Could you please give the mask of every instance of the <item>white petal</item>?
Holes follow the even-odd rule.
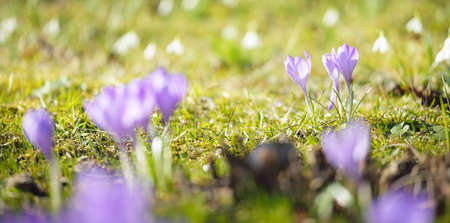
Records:
[[[241,42],[241,46],[245,49],[249,50],[259,48],[262,42],[257,32],[255,31],[248,31],[243,38]]]
[[[435,66],[444,61],[448,64],[450,64],[450,37],[449,37],[445,40],[443,48],[440,50],[436,56],[435,60],[433,64],[433,66]]]
[[[227,6],[228,7],[232,8],[237,6],[239,2],[239,0],[222,0],[223,4]]]
[[[388,41],[387,43],[387,39],[383,36],[385,35],[380,34],[380,35],[376,41],[374,42],[372,50],[374,52],[378,52],[382,54],[383,54],[388,51],[390,47]]]
[[[60,30],[59,20],[57,19],[53,19],[50,21],[44,26],[43,31],[46,35],[53,36],[57,36],[59,34]]]
[[[198,6],[199,0],[183,0],[182,3],[182,7],[187,11],[191,11],[193,10]]]
[[[422,24],[419,18],[417,17],[413,17],[406,25],[406,27],[407,31],[412,32],[416,34],[421,34],[423,30]]]
[[[339,13],[336,9],[332,8],[329,8],[326,12],[323,17],[323,24],[326,26],[331,27],[335,25],[338,22],[339,18]]]
[[[237,38],[239,33],[236,27],[232,25],[227,25],[222,31],[222,38],[228,40],[232,40]]]
[[[147,60],[152,60],[156,53],[157,47],[155,43],[151,43],[149,44],[148,44],[144,51],[144,58]]]
[[[139,44],[139,36],[133,31],[132,31],[125,34],[116,41],[113,46],[113,50],[117,53],[121,55],[125,55],[130,49],[136,48]]]
[[[184,53],[184,47],[179,39],[175,39],[170,43],[168,44],[166,48],[166,52],[170,54],[174,54],[180,56]]]
[[[0,25],[0,43],[5,42],[9,37],[15,30],[17,26],[17,21],[15,17],[11,17],[13,18],[9,18],[2,21]]]
[[[170,14],[173,8],[173,0],[161,0],[158,7],[158,13],[163,16],[166,16]]]

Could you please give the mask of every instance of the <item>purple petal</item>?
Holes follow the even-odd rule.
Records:
[[[433,222],[434,216],[434,209],[427,195],[421,195],[415,196],[407,191],[390,191],[374,202],[368,211],[367,222],[372,223],[395,223],[399,222],[406,223],[429,223]]]
[[[355,179],[359,177],[359,167],[361,162],[365,159],[368,154],[370,145],[370,130],[366,123],[362,122],[349,123],[345,129],[338,131],[333,131],[325,132],[322,136],[322,147],[327,159],[334,167],[342,172],[349,177]]]
[[[54,124],[53,120],[47,110],[43,109],[36,110],[30,110],[24,115],[22,123],[22,128],[23,132],[27,139],[33,146],[38,147],[43,154],[44,154],[47,159],[51,159],[51,152],[53,148],[54,143],[53,139],[54,131]]]
[[[115,223],[128,222],[148,222],[147,209],[149,202],[143,190],[138,187],[125,184],[125,180],[119,177],[113,177],[100,170],[94,170],[87,172],[83,172],[78,178],[78,180],[74,187],[74,195],[64,215],[63,215],[65,222],[73,223],[78,222],[92,223],[103,222]]]
[[[188,88],[188,84],[186,76],[182,75],[168,75],[164,68],[160,68],[160,69],[150,74],[147,79],[153,86],[154,91],[156,96],[156,101],[165,122],[168,122],[170,117],[173,113],[177,106],[180,100],[187,94]],[[287,60],[291,60],[288,56]]]

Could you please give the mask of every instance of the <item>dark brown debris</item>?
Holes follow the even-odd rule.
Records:
[[[19,173],[9,177],[6,181],[6,187],[9,188],[15,188],[23,192],[28,192],[40,197],[44,197],[48,195],[47,192],[43,191],[30,174],[26,173]]]

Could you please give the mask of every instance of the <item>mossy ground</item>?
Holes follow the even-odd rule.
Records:
[[[324,1],[241,1],[236,8],[227,8],[220,1],[200,0],[201,6],[189,13],[183,10],[179,1],[175,1],[174,10],[169,16],[164,17],[157,14],[157,1],[2,1],[0,7],[0,20],[15,16],[18,22],[17,29],[6,42],[0,45],[0,181],[4,182],[15,173],[29,172],[45,190],[48,186],[48,167],[42,155],[27,142],[21,131],[21,119],[27,109],[45,106],[56,120],[56,150],[60,157],[63,175],[70,184],[65,189],[65,197],[70,196],[70,185],[75,165],[82,160],[94,160],[105,167],[120,168],[116,148],[112,140],[89,121],[82,108],[84,100],[92,98],[103,86],[127,82],[133,78],[142,76],[162,65],[172,72],[182,72],[188,76],[190,87],[189,92],[170,121],[174,166],[196,184],[206,184],[212,180],[211,173],[201,170],[211,156],[216,158],[221,145],[228,145],[237,152],[249,150],[259,143],[275,141],[290,141],[302,152],[320,145],[320,134],[325,127],[338,125],[342,122],[335,110],[317,109],[315,125],[307,113],[307,108],[301,89],[292,82],[284,69],[283,61],[287,54],[302,56],[305,49],[312,56],[312,69],[309,85],[313,98],[326,106],[331,82],[321,62],[321,55],[345,43],[359,49],[360,59],[354,73],[354,89],[357,100],[366,95],[358,110],[358,117],[367,120],[371,127],[371,154],[381,165],[401,156],[404,150],[411,146],[429,155],[442,154],[447,150],[447,139],[438,131],[444,127],[444,116],[440,107],[426,107],[410,92],[400,96],[391,96],[387,87],[393,83],[421,88],[426,84],[438,90],[442,88],[442,73],[448,73],[448,66],[430,67],[448,34],[450,5],[446,0],[390,1],[386,0]],[[257,198],[235,203],[226,199],[222,205],[228,208],[213,211],[202,191],[192,194],[178,192],[162,194],[156,211],[170,218],[176,216],[195,222],[226,221],[229,213],[233,213],[235,221],[254,222],[294,221],[297,216],[285,195],[269,195],[262,193]],[[48,207],[48,200],[7,188],[2,183],[0,195],[0,209],[4,211],[29,206]],[[123,56],[114,54],[111,49],[115,40],[125,33],[134,30],[140,37],[140,45]],[[261,48],[247,51],[240,48],[240,40],[248,30],[257,30],[262,41]],[[392,49],[385,54],[372,53],[372,45],[380,31],[384,32]],[[340,12],[338,24],[330,28],[322,24],[323,13],[332,6]],[[414,16],[420,16],[424,29],[423,35],[415,35],[406,31],[405,24]],[[165,46],[175,38],[179,38],[185,47],[185,53],[181,56],[165,53]],[[60,22],[60,34],[55,36],[48,36],[41,31],[46,23],[56,17]],[[239,31],[237,40],[223,40],[221,36],[222,29],[231,23]],[[144,49],[149,42],[157,43],[157,53],[149,62],[142,57]],[[54,87],[40,98],[33,92],[43,86],[47,81]],[[390,129],[402,123],[410,129],[402,135],[393,134]],[[153,118],[158,123],[159,116]]]

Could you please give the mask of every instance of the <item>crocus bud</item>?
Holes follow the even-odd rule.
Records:
[[[49,113],[44,109],[40,109],[36,110],[30,110],[24,115],[22,125],[23,132],[29,142],[34,146],[40,149],[40,150],[44,155],[47,159],[51,159],[51,152],[53,148],[54,143],[53,139],[54,131],[54,123]]]

